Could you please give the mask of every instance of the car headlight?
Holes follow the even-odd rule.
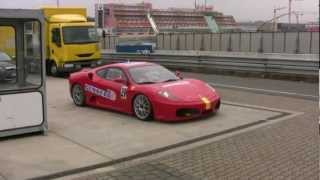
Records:
[[[170,93],[167,91],[159,91],[158,94],[163,97],[171,100],[178,100],[178,98],[174,96]]]
[[[213,93],[216,93],[216,91],[211,85],[207,84],[206,84],[208,88],[212,90]]]

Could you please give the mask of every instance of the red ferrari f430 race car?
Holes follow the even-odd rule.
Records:
[[[145,62],[127,62],[107,65],[92,69],[84,69],[80,72],[72,73],[69,78],[71,96],[75,104],[79,106],[86,105],[113,110],[135,115],[139,120],[150,120],[154,119],[162,121],[180,121],[192,119],[216,112],[220,106],[220,98],[215,89],[206,83],[195,79],[184,79],[173,73],[161,65]]]

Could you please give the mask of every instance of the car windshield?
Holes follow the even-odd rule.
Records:
[[[147,66],[143,66],[133,67],[129,69],[129,73],[134,82],[138,84],[149,84],[165,82],[176,81],[179,79],[176,75],[167,69],[161,66],[157,65],[149,65]]]
[[[89,43],[93,43],[98,42],[98,38],[96,28],[92,27],[64,27],[63,30],[63,34],[64,44],[74,44]]]
[[[10,57],[6,54],[2,52],[0,52],[0,61],[10,61],[11,60]]]

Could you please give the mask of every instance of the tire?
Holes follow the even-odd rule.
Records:
[[[152,106],[149,100],[145,95],[140,94],[136,96],[133,101],[133,111],[135,116],[139,119],[143,121],[149,121],[153,120],[153,115]]]
[[[85,106],[85,96],[83,88],[80,86],[82,85],[76,84],[72,87],[71,94],[72,98],[75,105],[80,106]]]
[[[50,69],[51,61],[47,59],[46,62],[46,73],[49,77],[51,74],[50,73]]]
[[[54,61],[50,62],[52,63],[48,63],[50,64],[49,69],[49,74],[55,77],[60,77],[61,75],[61,74],[58,69],[58,67]]]

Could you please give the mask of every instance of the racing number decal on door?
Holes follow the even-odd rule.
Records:
[[[128,87],[126,86],[122,86],[120,91],[120,95],[121,99],[127,99],[127,95]]]
[[[91,93],[104,98],[114,101],[116,100],[116,96],[115,92],[109,89],[105,90],[100,89],[94,86],[87,84],[85,84],[85,86],[84,90]]]

